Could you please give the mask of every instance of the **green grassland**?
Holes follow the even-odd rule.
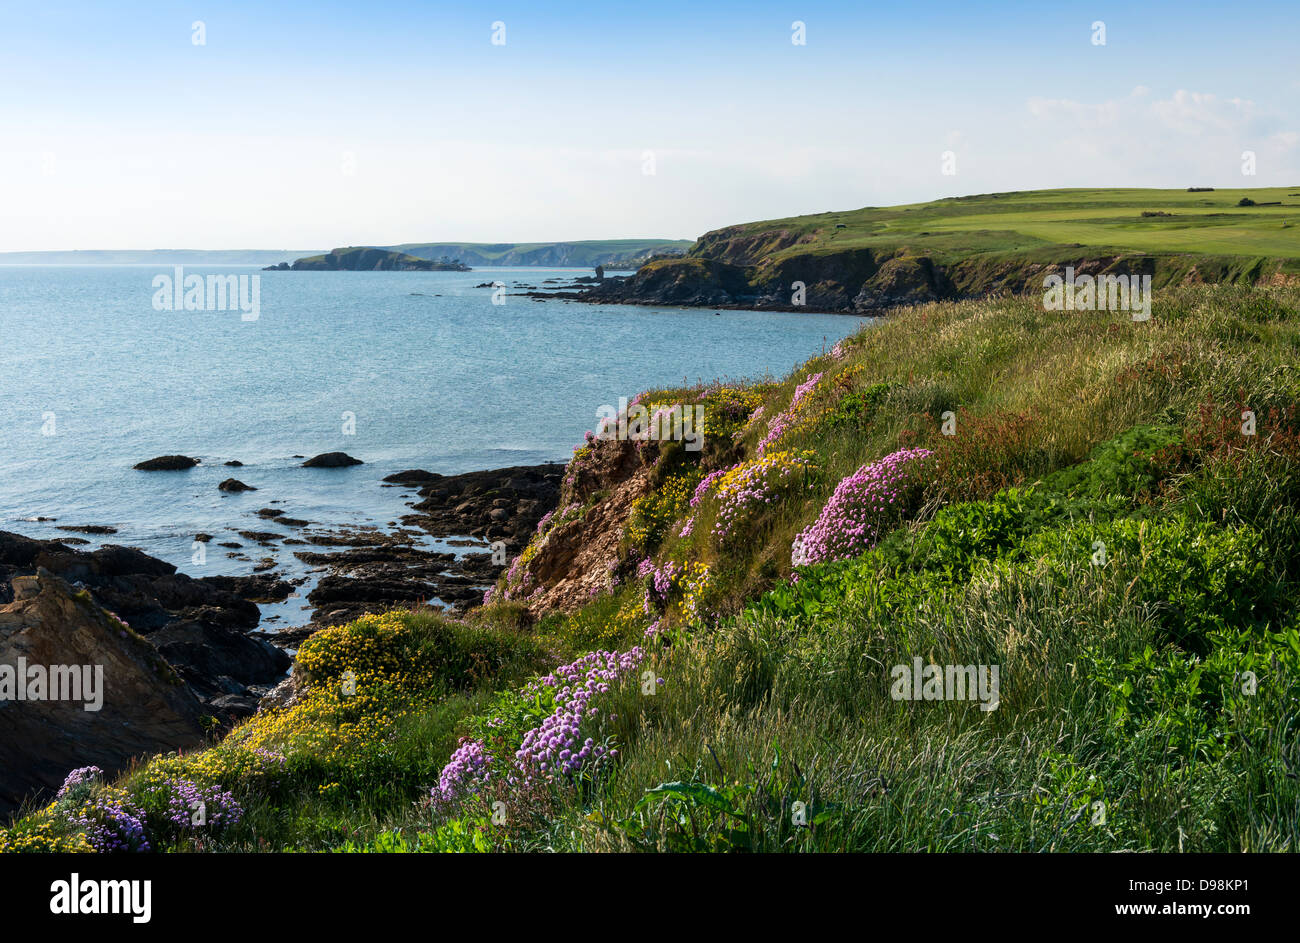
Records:
[[[772,254],[907,245],[942,259],[969,252],[1021,252],[1060,246],[1084,246],[1104,251],[1157,253],[1180,252],[1300,259],[1300,186],[1190,192],[1181,190],[1115,189],[1027,191],[944,199],[928,203],[827,213],[751,223],[724,231],[744,236],[781,230],[801,241]],[[1258,205],[1241,207],[1236,204],[1245,197]]]
[[[843,851],[1300,851],[1300,288],[1193,285],[1169,289],[1151,321],[1135,322],[1122,312],[1049,312],[1030,299],[1003,297],[908,307],[778,379],[645,392],[642,403],[705,405],[705,448],[651,442],[637,453],[649,479],[621,532],[618,564],[568,612],[533,613],[527,601],[561,529],[600,528],[618,482],[602,476],[633,443],[591,443],[574,453],[559,510],[500,581],[493,602],[458,622],[434,613],[391,613],[324,630],[302,645],[297,669],[306,687],[299,704],[261,713],[203,751],[152,758],[114,783],[94,783],[27,813],[0,837],[0,850],[85,849],[86,824],[112,806],[137,809],[156,850],[490,851],[494,850]],[[793,539],[821,515],[843,480],[903,449],[927,449],[915,476],[875,518],[877,537],[830,561],[794,565]],[[593,649],[632,653],[637,667],[593,693],[577,735],[615,751],[569,770],[514,767],[528,733],[561,711],[547,675]],[[1002,683],[996,711],[962,700],[898,701],[890,690],[891,665],[1000,665]],[[245,811],[237,825],[200,831],[168,825],[165,802],[176,778],[229,790]],[[466,783],[443,771],[453,753],[481,744],[492,776]],[[724,472],[694,505],[689,500],[711,472]],[[357,692],[341,697],[338,679],[350,671]],[[448,775],[453,799],[430,797]],[[744,503],[758,481],[768,498]]]

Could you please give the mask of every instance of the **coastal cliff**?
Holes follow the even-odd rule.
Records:
[[[284,263],[268,267],[264,270],[323,271],[471,271],[470,267],[458,261],[444,258],[435,260],[419,258],[405,253],[373,247],[336,248],[325,254],[297,259],[292,264]]]
[[[594,303],[669,305],[871,314],[906,305],[1008,294],[1042,293],[1044,277],[1071,268],[1079,275],[1149,275],[1154,289],[1190,283],[1273,284],[1300,281],[1300,193],[1283,190],[1116,191],[1034,191],[966,197],[904,207],[873,208],[730,226],[704,234],[682,258],[652,258],[631,276],[610,278],[576,297]],[[1255,193],[1258,203],[1240,194]],[[1091,242],[1074,241],[1083,233]]]

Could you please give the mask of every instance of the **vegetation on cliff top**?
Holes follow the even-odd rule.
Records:
[[[1300,188],[1201,191],[1128,189],[1022,191],[951,198],[922,204],[832,212],[730,226],[702,235],[685,258],[648,261],[631,279],[610,281],[588,293],[591,301],[755,307],[782,310],[872,311],[901,305],[1011,293],[1042,292],[1044,275],[1070,265],[1087,274],[1150,274],[1154,288],[1193,283],[1265,284],[1293,282],[1300,274]],[[797,282],[805,286],[806,298],[796,303],[792,293]]]
[[[861,248],[891,248],[903,245],[942,261],[953,261],[977,252],[1007,253],[1086,248],[1097,253],[1192,253],[1203,256],[1246,256],[1290,259],[1291,271],[1300,272],[1300,187],[1197,191],[1145,189],[1071,189],[1011,192],[950,198],[926,203],[835,212],[742,224],[708,233],[699,240],[691,255],[750,264],[808,251],[827,252]],[[1251,206],[1240,206],[1243,197],[1255,201]]]
[[[1051,312],[1020,298],[916,306],[854,336],[777,382],[646,391],[637,398],[653,412],[677,405],[705,406],[705,447],[688,452],[680,442],[592,440],[575,450],[559,505],[483,606],[460,624],[429,613],[388,613],[320,632],[303,645],[296,670],[304,692],[296,704],[264,712],[196,755],[158,757],[111,785],[81,775],[61,800],[31,812],[0,838],[0,847],[32,850],[148,840],[155,849],[276,850],[1076,850],[1293,851],[1300,847],[1300,627],[1295,614],[1300,595],[1300,290],[1200,285],[1162,292],[1150,322],[1104,312]],[[895,671],[922,666],[997,666],[995,700],[900,698]],[[614,551],[595,573],[550,570],[563,535],[615,527]],[[216,789],[211,801],[226,818],[201,829],[176,824],[173,800]],[[558,611],[536,606],[558,579],[589,588]],[[609,512],[635,493],[621,521]]]

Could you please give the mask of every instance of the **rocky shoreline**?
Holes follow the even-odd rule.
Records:
[[[286,678],[296,646],[319,629],[391,608],[439,607],[459,614],[481,603],[483,594],[557,503],[564,465],[554,463],[445,475],[415,469],[388,476],[383,487],[413,489],[408,512],[388,531],[375,526],[327,528],[291,518],[273,506],[255,512],[268,529],[238,531],[242,540],[265,548],[286,544],[317,579],[305,598],[313,610],[308,624],[276,631],[262,616],[261,605],[281,603],[300,593],[310,578],[286,580],[262,560],[250,575],[192,577],[136,548],[110,544],[82,550],[83,538],[37,539],[0,530],[0,663],[105,665],[106,705],[102,713],[88,713],[75,704],[0,699],[0,813],[12,811],[33,790],[53,788],[73,765],[95,764],[109,771],[124,768],[137,755],[191,746],[253,714]],[[239,542],[219,540],[214,546],[232,545],[232,557],[253,561]],[[431,537],[457,548],[455,552],[421,547]],[[198,534],[195,540],[208,545],[213,535]]]

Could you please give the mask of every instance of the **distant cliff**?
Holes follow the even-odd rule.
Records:
[[[682,255],[694,244],[688,240],[641,239],[625,239],[538,243],[501,243],[495,244],[461,243],[406,244],[391,246],[387,248],[425,259],[437,259],[444,256],[457,258],[474,267],[499,266],[594,267],[600,265],[610,268],[634,268],[657,255]]]
[[[326,254],[301,258],[289,265],[285,263],[267,267],[267,270],[320,271],[471,271],[470,267],[460,261],[444,257],[436,260],[418,258],[405,253],[374,247],[335,248]]]

